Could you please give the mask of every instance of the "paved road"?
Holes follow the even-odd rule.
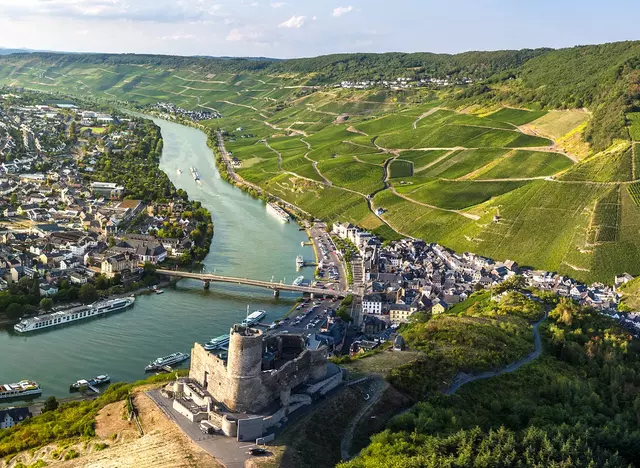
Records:
[[[215,458],[227,468],[244,468],[245,461],[252,457],[247,453],[249,449],[256,445],[246,442],[239,442],[233,438],[220,435],[209,435],[203,434],[197,423],[192,423],[173,409],[171,400],[166,398],[161,395],[160,390],[149,390],[147,394],[165,414],[174,423],[190,438],[199,446]]]
[[[372,381],[372,385],[369,389],[369,400],[358,413],[350,422],[341,441],[341,457],[343,461],[349,461],[352,457],[349,452],[357,425],[371,407],[379,401],[384,392],[389,386],[387,382],[379,378],[377,378]]]
[[[466,374],[460,374],[454,378],[454,383],[444,391],[445,394],[450,395],[455,394],[460,387],[470,382],[495,377],[502,374],[513,372],[528,363],[536,359],[541,355],[542,349],[542,345],[539,330],[539,326],[547,319],[548,313],[546,310],[544,317],[535,323],[533,327],[534,341],[534,351],[527,356],[519,360],[515,361],[501,369],[493,371],[487,371],[482,373],[470,375]]]

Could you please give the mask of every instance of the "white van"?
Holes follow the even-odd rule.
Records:
[[[201,421],[199,426],[201,431],[205,434],[213,434],[221,431],[222,430],[218,427],[214,425],[209,421],[208,420],[205,420]]]

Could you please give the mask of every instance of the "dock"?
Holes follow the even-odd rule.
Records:
[[[172,373],[173,371],[172,367],[171,367],[168,365],[164,366],[163,366],[158,370],[161,370],[167,373]]]
[[[93,392],[97,394],[101,394],[100,393],[99,389],[92,385],[87,385],[87,388]]]

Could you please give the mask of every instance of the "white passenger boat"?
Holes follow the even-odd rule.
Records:
[[[190,357],[189,355],[181,352],[176,352],[164,357],[159,358],[153,361],[145,367],[145,371],[149,371],[160,370],[167,366],[171,366],[182,362],[189,359]]]
[[[266,311],[262,310],[256,310],[249,315],[243,320],[242,325],[247,326],[251,326],[257,324],[260,320],[266,316]]]
[[[279,219],[281,222],[285,223],[290,221],[290,216],[288,213],[275,203],[269,202],[266,208],[267,212],[272,215]]]
[[[40,395],[42,391],[38,384],[34,381],[27,380],[23,380],[19,382],[8,384],[0,384],[0,400],[5,399],[14,399],[31,396]]]
[[[222,335],[218,337],[211,340],[203,346],[205,350],[209,351],[213,350],[220,349],[229,344],[230,338],[228,334],[226,335]]]
[[[298,276],[292,283],[292,285],[296,286],[300,286],[304,281],[304,276]]]
[[[88,318],[106,315],[110,313],[124,310],[133,305],[135,301],[135,297],[127,297],[97,302],[87,306],[83,306],[28,318],[22,320],[13,327],[15,331],[21,333],[31,332],[74,322]]]

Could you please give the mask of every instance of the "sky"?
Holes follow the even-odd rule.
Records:
[[[145,53],[222,56],[261,56],[281,58],[305,57],[344,52],[417,52],[454,53],[471,50],[488,50],[567,46],[640,39],[635,22],[640,15],[640,2],[636,0],[544,0],[530,1],[504,0],[140,0],[0,0],[0,47],[79,52]]]

